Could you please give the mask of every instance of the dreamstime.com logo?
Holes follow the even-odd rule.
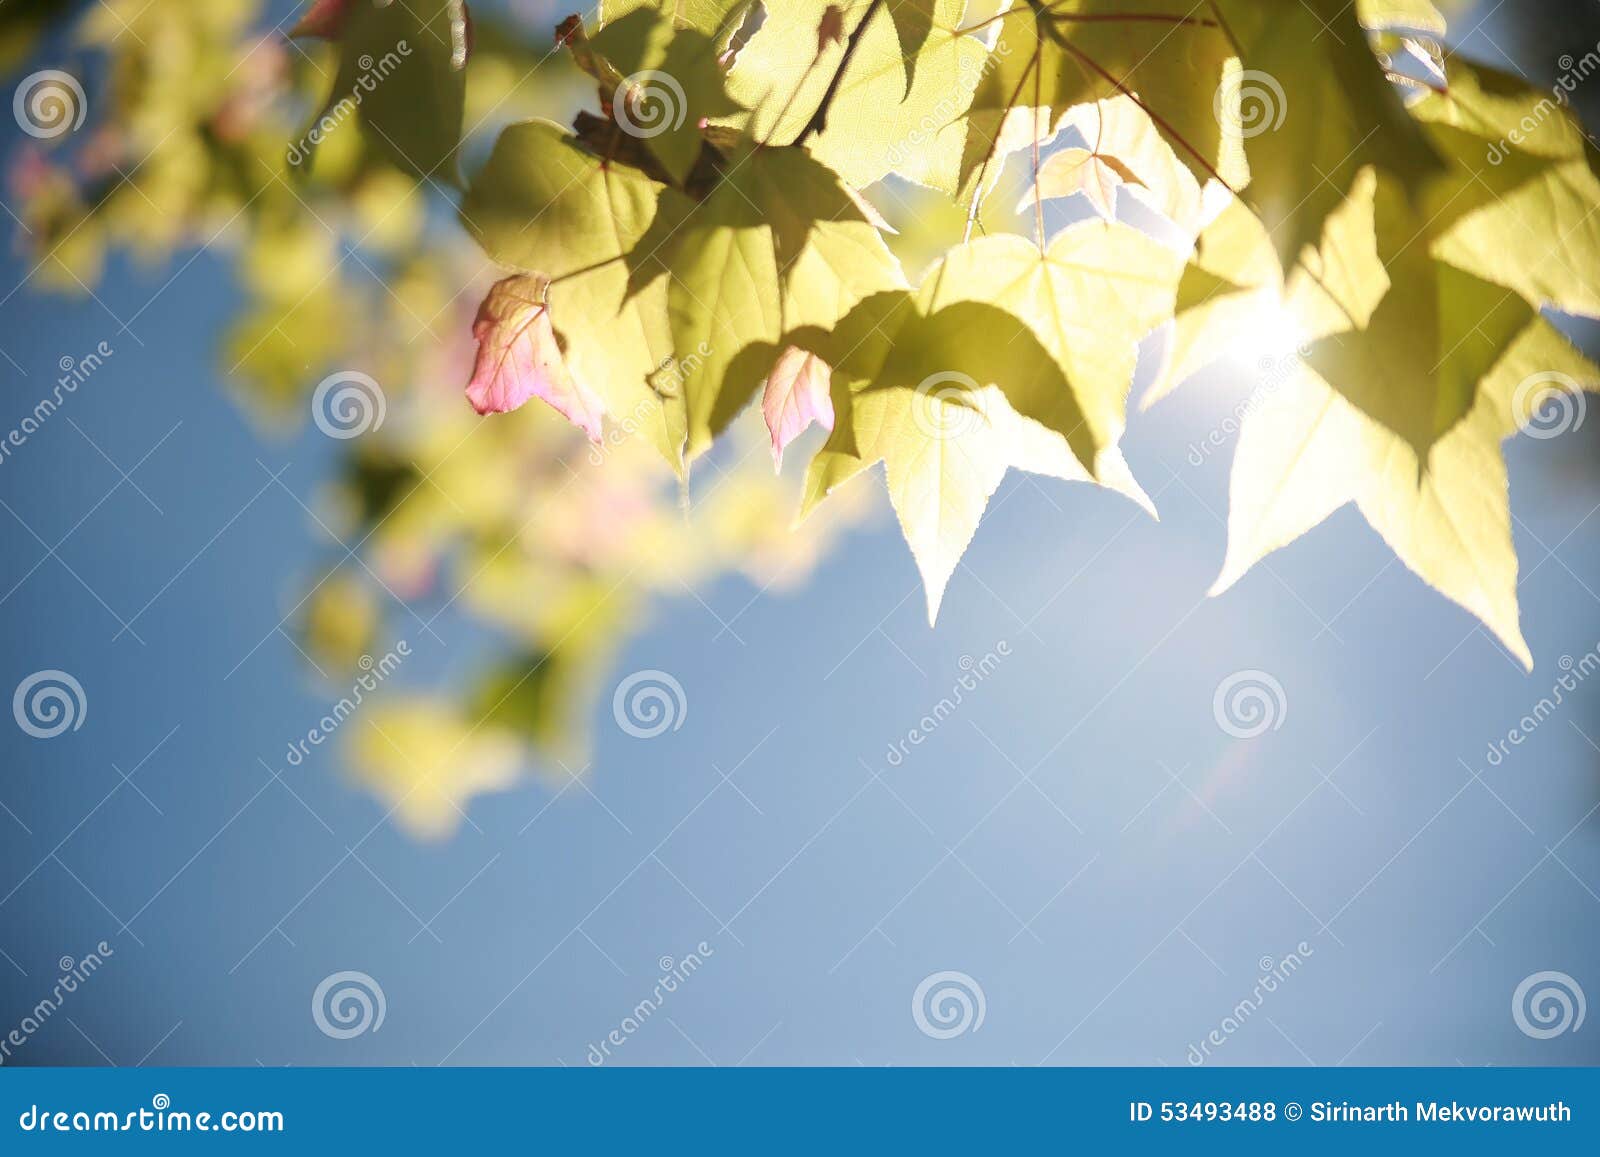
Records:
[[[37,139],[53,139],[74,131],[82,125],[87,114],[87,98],[81,83],[70,74],[59,70],[50,69],[33,73],[23,79],[14,92],[13,109],[16,122],[25,133]]]
[[[670,74],[654,70],[644,70],[624,78],[618,90],[623,96],[613,104],[615,117],[622,130],[635,138],[648,139],[681,128],[687,117],[687,97],[681,84]]]
[[[313,994],[311,1005],[313,1022],[323,1034],[334,1039],[348,1039],[381,1029],[386,1013],[386,999],[380,984],[371,975],[358,971],[341,971],[329,975],[318,984]]]
[[[1521,430],[1536,439],[1551,439],[1569,431],[1581,428],[1586,414],[1586,399],[1580,383],[1567,374],[1551,371],[1532,375],[1519,384],[1513,394],[1512,405],[1513,416]]]
[[[976,660],[970,655],[962,655],[958,663],[961,672],[948,695],[942,698],[907,731],[905,737],[888,746],[885,759],[890,767],[900,767],[911,754],[911,749],[921,746],[966,702],[966,695],[974,691],[997,670],[1003,659],[1012,655],[1012,650],[1008,640],[1000,640],[995,647]]]
[[[334,373],[321,381],[314,391],[311,406],[314,423],[326,436],[341,440],[351,439],[381,427],[386,415],[386,396],[377,381],[367,374],[358,371],[347,370]]]
[[[1585,995],[1577,980],[1568,974],[1558,971],[1541,971],[1528,976],[1519,983],[1512,996],[1511,1007],[1513,1021],[1521,1032],[1533,1039],[1549,1039],[1581,1029],[1586,1013]]]
[[[918,1029],[928,1037],[943,1040],[978,1031],[982,1026],[986,1012],[986,998],[981,985],[971,976],[963,972],[950,970],[930,974],[918,984],[911,998],[911,1015]]]
[[[1214,96],[1213,111],[1219,125],[1237,132],[1243,138],[1248,139],[1279,129],[1284,124],[1288,110],[1288,101],[1282,84],[1272,74],[1259,70],[1244,70],[1224,77]]]
[[[622,1047],[664,1005],[668,996],[675,992],[714,955],[714,948],[703,940],[680,959],[662,955],[658,962],[659,976],[650,995],[641,1000],[598,1044],[590,1043],[585,1057],[591,1066],[599,1067],[612,1057],[613,1050]]]
[[[403,639],[379,659],[374,660],[371,655],[362,655],[357,664],[362,673],[355,679],[349,695],[342,697],[301,739],[288,743],[286,761],[291,766],[298,767],[311,755],[310,749],[326,742],[355,712],[365,702],[365,696],[376,691],[412,653],[408,641]]]
[[[77,731],[86,719],[87,701],[83,687],[75,677],[63,670],[47,669],[28,675],[16,688],[13,699],[13,713],[16,722],[23,732],[36,739],[52,739],[70,730]]]
[[[88,353],[76,358],[69,355],[61,357],[57,364],[61,373],[50,393],[40,398],[19,423],[0,440],[0,465],[10,460],[15,451],[27,443],[79,388],[93,376],[116,351],[107,341],[101,341]]]
[[[358,110],[365,98],[400,67],[403,60],[411,56],[413,51],[408,42],[401,38],[393,49],[376,59],[370,54],[361,55],[356,62],[360,72],[350,91],[316,120],[301,139],[292,144],[287,153],[287,161],[292,168],[299,169],[309,161],[315,149]]]
[[[266,1132],[281,1133],[286,1130],[282,1111],[230,1110],[219,1112],[174,1110],[169,1094],[156,1093],[147,1107],[124,1112],[101,1110],[55,1111],[32,1104],[18,1116],[18,1127],[25,1132],[50,1133],[149,1132],[162,1133],[215,1132]]]
[[[1227,734],[1238,739],[1253,739],[1268,731],[1280,729],[1286,718],[1288,706],[1284,688],[1274,676],[1262,670],[1248,669],[1232,673],[1217,686],[1213,700],[1213,713],[1216,724]]]
[[[1573,94],[1579,86],[1600,70],[1600,43],[1576,60],[1571,54],[1564,54],[1556,61],[1562,72],[1551,89],[1551,95],[1543,98],[1496,142],[1489,146],[1487,158],[1492,165],[1498,166],[1510,156],[1514,146],[1519,146],[1534,136],[1547,119],[1567,108]]]
[[[1185,1058],[1191,1066],[1201,1066],[1236,1033],[1244,1027],[1255,1013],[1261,1009],[1269,996],[1279,990],[1315,953],[1309,942],[1302,941],[1280,959],[1265,955],[1257,962],[1258,978],[1250,994],[1241,999],[1219,1023],[1197,1044],[1190,1044]]]
[[[7,1063],[15,1050],[20,1049],[34,1036],[80,987],[88,981],[110,957],[114,956],[114,951],[106,941],[100,941],[93,950],[76,960],[70,956],[63,956],[58,962],[58,978],[51,993],[40,999],[0,1041],[0,1065]]]
[[[923,434],[934,440],[958,439],[985,429],[989,423],[986,409],[987,397],[979,383],[969,375],[958,371],[942,371],[929,376],[916,386],[912,407],[913,422]]]
[[[613,697],[613,715],[620,729],[634,738],[651,739],[668,732],[680,730],[686,719],[688,706],[686,694],[680,682],[668,672],[656,669],[647,669],[631,673],[617,685]]]

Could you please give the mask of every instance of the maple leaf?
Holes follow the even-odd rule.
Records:
[[[1115,156],[1078,148],[1066,148],[1053,153],[1040,167],[1036,180],[1018,204],[1017,211],[1022,213],[1036,202],[1078,194],[1083,195],[1100,217],[1109,220],[1115,217],[1116,190],[1124,184],[1142,184],[1136,173]]]
[[[1123,227],[1091,222],[1066,231],[1043,256],[1017,238],[990,238],[961,247],[927,274],[919,293],[883,293],[866,300],[825,337],[813,338],[816,352],[835,367],[831,390],[837,423],[808,468],[804,514],[844,482],[882,460],[891,501],[923,578],[931,623],[936,618],[946,585],[1008,467],[1074,481],[1100,481],[1150,508],[1114,445],[1122,427],[1122,407],[1136,353],[1134,341],[1161,291],[1158,277],[1143,273],[1127,251],[1117,252]],[[1053,295],[1101,261],[1129,264],[1094,337],[1090,320],[1066,317]],[[1169,269],[1169,296],[1179,260],[1129,229],[1126,233],[1152,246],[1148,259]],[[1030,305],[1027,322],[1008,310],[1023,301]]]
[[[472,329],[478,348],[472,377],[465,391],[478,414],[501,413],[517,409],[532,397],[542,398],[595,442],[601,440],[604,405],[598,397],[569,374],[559,349],[544,298],[549,279],[536,275],[518,275],[497,281],[481,303]]]
[[[465,69],[471,46],[471,21],[465,0],[409,0],[405,3],[382,5],[363,3],[317,5],[306,14],[316,28],[333,30],[340,44],[339,68],[326,104],[290,156],[298,156],[297,168],[310,164],[319,136],[344,117],[341,109],[356,110],[373,146],[400,168],[419,178],[458,183],[454,156],[460,141],[465,101]]]
[[[617,22],[631,13],[642,9],[657,11],[669,16],[676,27],[693,29],[722,42],[735,33],[743,16],[755,6],[755,0],[670,0],[670,4],[658,0],[602,0],[599,9],[601,26]]]
[[[768,377],[764,388],[762,404],[763,415],[770,433],[775,466],[781,469],[783,450],[814,421],[830,432],[834,425],[834,413],[830,393],[831,368],[816,355],[798,347],[788,347],[779,357]]]
[[[1246,176],[1236,121],[1215,111],[1216,96],[1234,60],[1234,48],[1220,23],[1203,4],[1184,14],[1161,0],[1067,0],[1054,4],[1032,3],[1011,8],[999,21],[997,38],[968,110],[961,168],[961,187],[980,190],[995,180],[1006,153],[1051,133],[1072,106],[1123,96],[1137,102],[1199,180],[1218,177],[1237,189]]]
[[[1579,390],[1600,388],[1600,371],[1575,352],[1559,333],[1512,293],[1500,289],[1475,314],[1485,326],[1501,326],[1496,310],[1521,321],[1513,333],[1493,338],[1493,363],[1472,383],[1470,412],[1435,442],[1425,460],[1398,432],[1369,415],[1291,352],[1245,406],[1231,484],[1228,555],[1212,593],[1228,590],[1260,558],[1297,538],[1352,501],[1406,565],[1437,589],[1475,614],[1526,664],[1531,661],[1518,624],[1515,563],[1501,440],[1533,422],[1541,406]],[[1378,178],[1371,168],[1358,175],[1350,197],[1327,218],[1320,247],[1307,252],[1286,282],[1261,222],[1235,201],[1207,228],[1180,289],[1169,366],[1146,399],[1147,404],[1256,333],[1264,315],[1294,324],[1313,356],[1319,341],[1359,332],[1395,297],[1373,233]],[[1437,262],[1442,279],[1468,276]]]
[[[1138,358],[1138,341],[1172,313],[1175,293],[1184,264],[1180,255],[1130,226],[1089,219],[1062,230],[1043,251],[1016,236],[984,237],[956,248],[924,276],[922,294],[930,310],[956,302],[985,302],[1004,309],[1032,332],[1069,388],[1058,396],[1046,394],[1042,400],[1013,399],[1019,411],[1064,435],[1085,467],[1094,471],[1096,455],[1117,443],[1124,429],[1126,399]]]
[[[1358,12],[1345,0],[1308,0],[1287,4],[1265,4],[1257,0],[1215,0],[1214,6],[1239,51],[1242,71],[1230,74],[1218,91],[1217,114],[1234,121],[1245,143],[1251,179],[1242,195],[1262,219],[1286,268],[1321,237],[1324,219],[1342,202],[1358,172],[1369,167],[1392,177],[1412,199],[1443,166],[1370,49]]]
[[[607,165],[581,147],[572,135],[549,121],[527,121],[504,129],[486,165],[471,179],[460,219],[494,261],[547,278],[551,325],[561,340],[568,372],[597,396],[608,414],[646,433],[670,464],[680,465],[684,435],[682,397],[663,394],[650,385],[651,377],[674,362],[674,345],[668,324],[665,286],[659,283],[630,295],[625,261],[653,223],[663,185],[627,165]]]
[[[1544,405],[1582,406],[1571,392],[1600,389],[1600,368],[1589,363],[1547,322],[1535,318],[1519,334],[1483,384],[1470,415],[1435,445],[1425,472],[1405,441],[1367,417],[1306,368],[1252,404],[1241,425],[1231,484],[1227,558],[1212,593],[1228,590],[1258,559],[1298,538],[1346,503],[1353,502],[1409,569],[1480,619],[1527,668],[1533,659],[1520,630],[1507,476],[1500,442],[1530,424]]]
[[[611,22],[588,40],[588,47],[612,67],[622,81],[612,95],[613,114],[625,133],[642,141],[677,183],[686,180],[701,150],[701,124],[739,111],[743,107],[728,95],[717,39],[693,27],[678,27],[654,10],[638,8]]]
[[[828,89],[846,48],[839,44],[818,56],[815,32],[829,6],[841,8],[856,48],[836,87],[827,126],[806,147],[851,185],[862,189],[892,172],[934,187],[954,192],[964,130],[958,122],[983,74],[987,54],[981,42],[961,29],[967,0],[935,0],[932,22],[912,65],[907,62],[896,25],[889,12],[861,26],[872,1],[787,0],[784,4],[767,6],[764,23],[743,47],[729,75],[729,91],[752,110],[748,116],[729,120],[751,137],[770,144],[795,144]]]
[[[687,410],[686,456],[697,457],[748,401],[769,372],[785,336],[803,327],[829,328],[868,295],[905,285],[901,270],[859,200],[846,190],[832,171],[798,147],[749,147],[729,158],[722,177],[698,203],[670,189],[662,194],[662,211],[632,258],[635,287],[666,284],[668,321],[677,358],[673,371]]]
[[[1435,235],[1431,250],[1437,258],[1486,280],[1514,290],[1530,303],[1590,317],[1600,316],[1600,199],[1600,154],[1572,113],[1547,92],[1535,89],[1519,78],[1451,56],[1445,63],[1446,89],[1425,94],[1411,109],[1437,147],[1468,180],[1492,185],[1494,197],[1469,199],[1466,211],[1451,210],[1449,223]]]
[[[1122,179],[1121,190],[1151,208],[1176,227],[1180,235],[1192,242],[1207,218],[1205,198],[1224,191],[1217,181],[1208,180],[1203,188],[1147,114],[1132,97],[1121,95],[1070,109],[1058,122],[1058,128],[1076,133],[1089,153],[1113,160],[1133,177]],[[1041,179],[1052,168],[1053,156],[1040,168]]]

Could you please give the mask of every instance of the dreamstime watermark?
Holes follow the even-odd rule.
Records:
[[[100,941],[93,950],[77,960],[69,956],[63,956],[58,962],[59,976],[51,993],[39,1001],[5,1037],[0,1039],[0,1066],[11,1059],[13,1051],[22,1047],[36,1034],[63,1005],[68,997],[74,993],[115,953],[107,942]]]
[[[77,731],[86,719],[87,701],[83,687],[72,674],[58,669],[47,669],[32,673],[19,683],[13,695],[13,712],[16,723],[25,734],[37,739],[52,739],[70,730]]]
[[[1532,375],[1522,381],[1513,393],[1512,412],[1519,429],[1535,439],[1547,440],[1581,427],[1586,415],[1586,399],[1581,384],[1569,375],[1556,371],[1548,371]]]
[[[614,718],[621,730],[634,738],[653,739],[667,732],[680,730],[686,719],[688,707],[686,694],[680,682],[670,673],[656,669],[646,669],[629,674],[615,688],[612,705]]]
[[[310,755],[310,748],[319,746],[332,736],[364,701],[365,695],[376,691],[412,653],[408,640],[403,639],[376,661],[369,655],[362,655],[358,663],[362,672],[352,684],[350,693],[337,701],[326,715],[308,730],[304,738],[291,742],[287,748],[286,760],[289,765],[298,767]]]
[[[685,384],[690,377],[698,372],[708,358],[714,354],[714,348],[707,341],[701,341],[693,351],[680,357],[675,355],[664,358],[657,367],[647,377],[648,383],[657,395],[665,400],[683,396]]]
[[[986,1013],[986,1000],[984,992],[978,981],[965,972],[948,970],[934,973],[924,978],[917,986],[911,998],[911,1015],[918,1029],[929,1038],[943,1040],[978,1031],[982,1026]]]
[[[132,1132],[168,1134],[198,1132],[248,1133],[261,1132],[283,1133],[286,1129],[282,1111],[239,1110],[203,1111],[173,1110],[171,1096],[159,1092],[151,1098],[150,1107],[121,1112],[102,1109],[68,1111],[44,1109],[34,1102],[17,1117],[20,1130],[27,1133],[77,1133]]]
[[[654,422],[664,422],[664,404],[662,399],[653,393],[648,393],[642,397],[630,412],[619,419],[613,418],[608,414],[601,440],[589,442],[588,461],[595,466],[603,465],[612,451],[629,439],[643,432]]]
[[[386,396],[377,381],[367,374],[358,371],[346,370],[337,372],[323,379],[315,389],[311,405],[313,419],[319,430],[329,437],[341,440],[351,439],[381,427],[386,415]]]
[[[1250,994],[1238,1002],[1231,1011],[1197,1044],[1190,1044],[1185,1058],[1192,1067],[1203,1064],[1262,1007],[1268,996],[1274,993],[1314,955],[1314,950],[1308,942],[1300,941],[1294,950],[1279,959],[1264,955],[1258,962],[1259,976]]]
[[[687,98],[683,87],[671,74],[657,70],[645,70],[625,77],[617,88],[618,96],[613,105],[615,119],[624,132],[637,138],[648,139],[682,128],[687,116]]]
[[[1268,731],[1281,729],[1289,709],[1283,685],[1270,673],[1256,669],[1247,669],[1233,673],[1219,683],[1213,696],[1213,713],[1216,724],[1227,734],[1238,739],[1253,739]]]
[[[24,445],[53,415],[72,394],[94,374],[116,350],[107,342],[101,340],[91,352],[78,358],[63,356],[57,364],[61,372],[51,393],[40,399],[33,408],[0,442],[0,464],[4,464],[16,449]]]
[[[74,131],[81,127],[87,114],[87,98],[81,83],[72,75],[60,70],[48,69],[32,73],[23,79],[14,91],[13,110],[16,122],[25,133],[37,139],[53,139]]]
[[[1288,112],[1288,101],[1284,88],[1275,76],[1265,71],[1249,69],[1226,74],[1214,95],[1213,112],[1218,124],[1248,139],[1282,128]]]
[[[1535,134],[1551,115],[1568,106],[1572,95],[1580,85],[1600,70],[1600,43],[1579,58],[1575,58],[1570,54],[1563,54],[1557,61],[1562,71],[1551,88],[1551,95],[1543,98],[1497,141],[1490,144],[1487,155],[1490,164],[1498,166],[1510,155],[1513,147],[1518,146]]]
[[[988,398],[979,383],[969,375],[959,371],[941,371],[924,378],[915,388],[912,404],[912,421],[924,435],[935,440],[959,439],[987,428],[989,424],[987,409]]]
[[[1293,378],[1303,359],[1310,353],[1311,343],[1305,343],[1289,353],[1279,356],[1263,355],[1258,362],[1260,378],[1255,389],[1243,400],[1236,404],[1225,418],[1200,440],[1189,444],[1187,460],[1191,466],[1198,467],[1205,463],[1213,451],[1226,445],[1241,429],[1244,422]]]
[[[314,1023],[323,1034],[334,1039],[349,1039],[381,1029],[386,1013],[386,997],[379,983],[367,973],[348,970],[330,974],[317,985],[312,996],[311,1009]]]
[[[1489,765],[1498,767],[1510,754],[1510,749],[1521,745],[1564,704],[1566,695],[1572,692],[1592,674],[1600,669],[1600,645],[1575,660],[1569,655],[1563,655],[1557,662],[1563,673],[1552,686],[1549,695],[1543,697],[1509,729],[1502,739],[1488,743],[1486,758]]]
[[[343,123],[358,110],[366,96],[370,94],[412,55],[412,49],[406,40],[400,39],[394,49],[375,59],[370,53],[359,56],[356,63],[361,70],[349,92],[332,106],[324,111],[299,140],[291,144],[286,158],[292,168],[298,169],[308,162],[314,150]]]
[[[618,418],[608,413],[602,438],[590,444],[588,459],[595,466],[602,465],[612,451],[630,438],[644,432],[652,425],[666,422],[665,408],[668,401],[682,398],[686,380],[697,371],[714,352],[709,342],[701,341],[693,351],[683,357],[665,357],[646,377],[652,391],[643,396],[630,413]]]
[[[665,955],[657,962],[660,974],[650,995],[641,1000],[598,1044],[590,1043],[585,1057],[591,1066],[602,1066],[612,1055],[612,1050],[625,1044],[630,1037],[640,1030],[653,1014],[661,1008],[669,995],[675,992],[714,955],[714,950],[708,942],[701,940],[694,949],[678,960]]]
[[[1581,1029],[1586,1013],[1586,1000],[1582,987],[1571,975],[1558,971],[1541,971],[1528,976],[1519,983],[1512,996],[1511,1004],[1512,1018],[1518,1029],[1530,1038],[1549,1039]]]
[[[970,655],[962,655],[958,663],[961,672],[949,694],[943,697],[907,731],[904,737],[888,746],[885,759],[889,766],[898,767],[908,758],[911,748],[920,746],[952,716],[963,703],[967,694],[973,691],[998,668],[1002,660],[1013,654],[1008,640],[1001,640],[994,648],[976,660]]]

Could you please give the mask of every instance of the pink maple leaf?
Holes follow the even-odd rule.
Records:
[[[478,347],[472,378],[465,390],[468,399],[479,414],[510,412],[534,397],[541,398],[583,431],[593,443],[601,441],[604,406],[599,397],[572,376],[565,365],[544,298],[549,279],[537,274],[511,276],[496,283],[481,303],[472,328]]]
[[[835,417],[829,388],[831,368],[817,356],[794,346],[783,351],[767,378],[763,398],[762,409],[772,440],[772,448],[775,464],[781,469],[783,450],[814,421],[830,432],[833,428]]]

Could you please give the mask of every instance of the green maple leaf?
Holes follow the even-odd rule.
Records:
[[[1442,167],[1371,50],[1356,11],[1344,0],[1318,0],[1281,4],[1249,0],[1217,0],[1214,5],[1239,50],[1243,72],[1230,76],[1220,89],[1216,111],[1225,118],[1238,118],[1250,169],[1250,184],[1242,195],[1262,218],[1285,265],[1293,263],[1304,246],[1318,242],[1324,219],[1341,203],[1357,172],[1369,166],[1393,176],[1411,198]]]
[[[1556,98],[1515,77],[1452,57],[1446,64],[1447,88],[1427,94],[1412,110],[1438,147],[1468,179],[1493,185],[1494,197],[1470,199],[1467,210],[1455,210],[1432,242],[1434,256],[1483,279],[1514,290],[1530,303],[1591,317],[1600,316],[1600,192],[1600,154],[1567,108],[1559,107]]]
[[[668,173],[680,184],[687,178],[702,148],[701,123],[738,112],[742,106],[728,95],[725,73],[718,59],[721,50],[715,37],[692,27],[679,27],[656,10],[640,7],[606,25],[587,42],[589,49],[605,60],[622,79],[612,96],[615,117],[624,132],[643,141]]]
[[[1213,593],[1228,589],[1259,559],[1305,533],[1352,500],[1408,568],[1477,617],[1530,669],[1533,661],[1520,629],[1516,589],[1517,562],[1512,539],[1507,477],[1500,442],[1531,423],[1544,406],[1582,406],[1569,392],[1600,389],[1600,369],[1581,357],[1549,323],[1535,318],[1522,329],[1482,385],[1469,416],[1435,445],[1424,473],[1408,444],[1368,418],[1308,369],[1300,370],[1253,405],[1242,424],[1232,473],[1227,557]]]
[[[1049,5],[1031,0],[998,20],[999,34],[970,106],[961,166],[962,187],[980,190],[995,179],[1006,154],[1054,131],[1055,123],[1074,106],[1124,95],[1136,101],[1199,180],[1218,177],[1237,188],[1245,173],[1236,127],[1214,111],[1216,96],[1235,56],[1226,32],[1203,4],[1184,14],[1161,0],[1067,0]]]
[[[976,530],[990,497],[1011,465],[1077,480],[1089,476],[1062,436],[1020,417],[1013,400],[1039,409],[1070,393],[1054,364],[1027,328],[1001,309],[977,303],[960,303],[927,315],[912,294],[901,292],[871,297],[820,342],[816,352],[835,366],[832,391],[835,422],[833,433],[808,466],[802,517],[836,488],[882,460],[890,499],[923,579],[931,623],[935,618],[949,579]]]
[[[931,620],[988,502],[1009,467],[1074,481],[1098,481],[1150,508],[1116,446],[1139,337],[1170,307],[1182,259],[1128,227],[1090,220],[1061,233],[1043,253],[1019,238],[990,237],[959,247],[928,273],[919,292],[870,297],[829,335],[814,339],[814,352],[833,365],[834,430],[808,471],[805,510],[876,461],[884,461],[890,498],[924,580]]]
[[[610,25],[639,10],[655,11],[670,19],[676,27],[693,29],[717,40],[722,47],[736,31],[743,17],[754,5],[754,0],[602,0],[600,7],[600,24]]]
[[[367,3],[353,4],[336,24],[340,35],[340,65],[327,105],[312,128],[336,119],[344,107],[356,110],[371,143],[399,167],[420,178],[459,184],[455,153],[460,142],[465,101],[465,76],[469,39],[468,18],[464,0],[413,0],[384,6]],[[301,151],[309,165],[315,140]]]
[[[1325,219],[1320,248],[1303,250],[1288,283],[1309,279],[1316,289],[1317,318],[1300,317],[1300,341],[1310,342],[1306,357],[1319,374],[1368,416],[1402,437],[1425,464],[1429,449],[1471,410],[1480,383],[1535,314],[1535,306],[1503,287],[1439,259],[1436,244],[1452,227],[1530,177],[1527,167],[1492,167],[1480,158],[1481,171],[1458,164],[1451,149],[1452,166],[1426,186],[1420,201],[1413,200],[1392,177],[1369,166],[1356,175],[1346,201]],[[1272,241],[1259,217],[1235,201],[1200,235],[1195,258],[1180,287],[1172,363],[1150,396],[1152,401],[1262,324],[1263,310],[1282,298],[1287,286],[1267,258]]]
[[[1517,622],[1516,572],[1501,441],[1536,419],[1545,405],[1575,405],[1566,394],[1600,387],[1600,373],[1516,295],[1433,260],[1430,276],[1446,286],[1462,278],[1446,307],[1483,328],[1460,336],[1461,357],[1485,366],[1471,382],[1468,412],[1421,456],[1410,442],[1288,352],[1252,399],[1242,422],[1231,485],[1228,554],[1213,594],[1227,589],[1265,555],[1292,542],[1347,502],[1354,502],[1409,568],[1481,619],[1525,663],[1530,659]],[[1146,400],[1148,404],[1193,372],[1259,334],[1263,317],[1279,317],[1310,339],[1313,365],[1322,342],[1361,337],[1397,299],[1374,234],[1379,179],[1370,168],[1357,176],[1350,198],[1327,218],[1320,248],[1307,251],[1286,281],[1260,220],[1235,201],[1207,229],[1180,287],[1170,366]],[[1382,334],[1393,356],[1403,361],[1403,331]],[[1385,378],[1393,388],[1423,395],[1415,383]]]
[[[723,175],[700,202],[669,189],[654,227],[631,256],[636,287],[665,284],[672,340],[677,353],[676,376],[688,411],[687,456],[696,457],[747,403],[770,370],[786,334],[803,327],[830,328],[866,296],[905,285],[903,275],[864,208],[829,169],[801,149],[750,146],[728,158]]]
[[[1116,445],[1123,431],[1127,394],[1137,362],[1138,341],[1172,313],[1175,290],[1184,265],[1181,256],[1132,227],[1090,219],[1061,231],[1043,251],[1018,236],[995,236],[960,245],[925,275],[921,296],[929,312],[956,302],[986,302],[1005,310],[1028,327],[1053,360],[1069,390],[1047,408],[1020,397],[1015,403],[1024,414],[1065,435],[1082,463],[1093,470],[1097,453]]]
[[[954,192],[964,129],[957,123],[983,73],[987,53],[977,39],[961,32],[966,0],[934,0],[931,23],[918,51],[908,60],[892,9],[860,28],[872,0],[838,0],[845,30],[860,41],[838,85],[825,129],[806,146],[852,185],[862,188],[893,172],[931,186]],[[818,54],[817,31],[830,0],[791,0],[768,8],[764,24],[742,49],[729,77],[730,91],[753,111],[739,122],[752,137],[773,144],[796,143],[839,67],[846,48],[834,43]]]

